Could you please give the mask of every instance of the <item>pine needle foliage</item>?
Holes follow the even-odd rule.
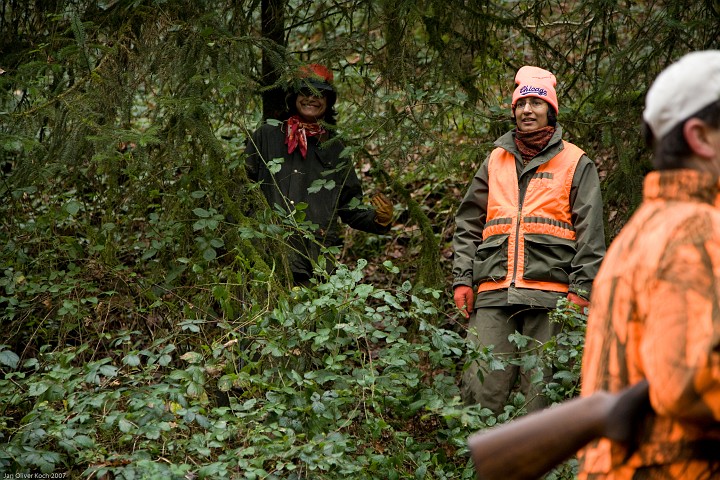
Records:
[[[638,204],[649,157],[639,138],[639,120],[646,88],[659,71],[686,51],[719,47],[720,9],[716,1],[489,1],[248,0],[238,1],[92,0],[30,2],[6,0],[0,8],[0,322],[6,331],[0,344],[0,472],[64,472],[82,478],[474,478],[465,443],[467,434],[524,413],[525,398],[514,396],[501,416],[460,404],[456,382],[467,358],[482,358],[490,368],[502,368],[504,360],[463,341],[464,326],[454,315],[448,293],[455,210],[466,186],[497,138],[511,127],[509,106],[515,70],[530,63],[552,70],[559,80],[560,119],[569,139],[586,150],[602,172],[609,241]],[[368,194],[383,190],[395,203],[396,221],[390,234],[379,236],[347,230],[342,251],[329,250],[317,261],[317,279],[307,288],[291,288],[287,262],[288,234],[315,235],[299,214],[274,210],[245,175],[243,150],[250,133],[282,103],[300,64],[320,62],[334,69],[339,115],[337,128]],[[526,367],[553,364],[558,374],[546,390],[557,402],[577,394],[584,318],[561,304],[556,317],[567,326],[560,337],[541,347],[519,337]],[[547,478],[572,478],[572,461]]]

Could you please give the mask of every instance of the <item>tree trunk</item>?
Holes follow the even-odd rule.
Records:
[[[266,41],[262,54],[262,86],[268,89],[263,92],[263,119],[277,118],[285,111],[284,93],[282,87],[277,84],[281,75],[281,66],[286,46],[285,31],[285,18],[286,0],[262,0],[261,7],[262,37]]]

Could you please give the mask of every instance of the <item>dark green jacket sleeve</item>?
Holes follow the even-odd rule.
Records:
[[[571,197],[572,219],[576,232],[576,254],[572,262],[571,267],[569,290],[584,297],[589,298],[593,281],[598,271],[606,250],[604,227],[603,203],[599,178],[595,164],[584,154],[580,160],[576,169],[571,189]]]
[[[482,241],[482,234],[486,220],[488,196],[488,156],[473,178],[467,191],[456,213],[456,228],[453,240],[453,248],[454,252],[452,273],[453,277],[453,287],[460,285],[472,286],[473,262],[477,247]]]
[[[360,182],[351,164],[347,173],[340,195],[338,212],[342,221],[355,229],[371,233],[382,234],[390,230],[391,225],[383,226],[375,222],[376,216],[374,209],[362,204],[363,193]]]

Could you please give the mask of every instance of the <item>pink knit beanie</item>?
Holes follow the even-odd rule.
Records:
[[[513,110],[518,99],[526,97],[537,97],[549,103],[554,108],[556,115],[558,111],[558,103],[555,89],[556,81],[556,77],[550,72],[541,68],[533,66],[523,66],[518,71],[515,78],[515,82],[518,86],[513,93],[512,104]]]

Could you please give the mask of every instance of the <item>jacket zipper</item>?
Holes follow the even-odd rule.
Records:
[[[513,271],[512,278],[510,286],[514,288],[517,275],[518,265],[519,248],[520,236],[519,238],[520,230],[520,224],[522,216],[522,203],[519,204],[518,212],[515,237],[516,241],[514,250],[514,254]]]
[[[522,184],[521,180],[523,173],[521,173],[518,179],[518,209],[516,226],[515,239],[516,239],[514,253],[513,272],[510,286],[514,288],[517,277],[519,251],[520,233],[520,229],[524,199],[527,192],[527,187],[523,192],[522,188]]]

